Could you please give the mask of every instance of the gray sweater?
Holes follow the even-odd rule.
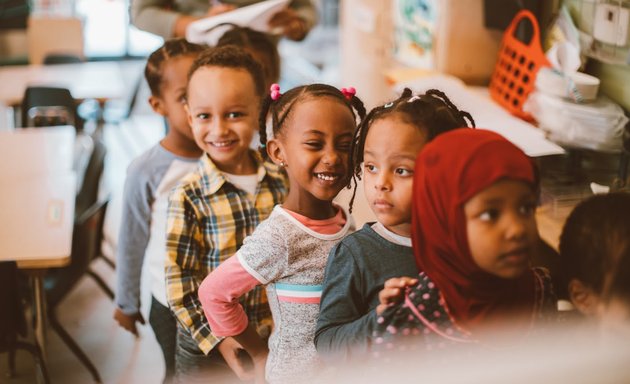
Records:
[[[390,242],[374,231],[369,224],[365,224],[362,229],[346,237],[331,250],[327,264],[320,307],[320,314],[316,325],[315,347],[324,360],[338,363],[345,360],[362,358],[369,349],[371,336],[376,326],[375,309],[379,302],[378,297],[385,281],[393,277],[407,276],[415,277],[418,273],[411,247],[407,247]]]
[[[318,307],[325,267],[331,249],[346,235],[354,229],[353,221],[349,213],[345,212],[346,222],[343,228],[336,233],[327,235],[318,233],[301,223],[280,206],[276,206],[268,219],[260,223],[253,234],[245,239],[243,245],[236,254],[245,270],[266,286],[266,291],[274,322],[274,328],[269,340],[269,354],[266,367],[266,378],[271,383],[293,383],[297,381],[306,382],[315,376],[319,368],[319,359],[313,344],[313,338],[318,312]]]
[[[116,269],[117,277],[116,304],[127,316],[140,312],[140,292],[142,268],[146,256],[148,264],[152,295],[164,306],[167,306],[164,270],[166,257],[166,220],[168,200],[171,191],[183,177],[197,168],[198,158],[186,158],[175,155],[164,148],[158,143],[137,158],[129,165],[124,188],[122,214],[116,259],[118,264]]]

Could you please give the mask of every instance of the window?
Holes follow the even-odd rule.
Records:
[[[130,56],[146,56],[159,47],[163,42],[162,38],[146,32],[138,30],[129,23],[129,0],[76,0],[76,15],[84,19],[85,54],[86,58],[112,58]]]

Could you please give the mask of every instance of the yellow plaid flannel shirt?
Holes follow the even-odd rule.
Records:
[[[167,223],[167,241],[166,281],[167,297],[170,308],[204,353],[208,354],[222,339],[213,335],[198,298],[198,288],[205,277],[221,263],[237,252],[246,236],[251,234],[259,223],[268,217],[275,205],[282,203],[288,188],[286,177],[273,163],[263,162],[258,152],[250,151],[258,166],[258,186],[255,198],[231,184],[207,155],[203,156],[197,170],[185,177],[173,191],[169,200]],[[264,289],[259,286],[247,294],[241,302],[251,322],[257,325],[271,324],[271,316]]]

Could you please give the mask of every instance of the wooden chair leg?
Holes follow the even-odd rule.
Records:
[[[42,382],[47,384],[50,383],[50,380],[46,364],[45,363],[40,349],[35,345],[29,343],[21,342],[16,342],[16,348],[28,351],[33,357],[35,361],[36,368],[39,375],[37,382]]]
[[[8,352],[8,370],[9,368],[8,374],[8,378],[14,378],[16,373],[15,364],[15,355],[16,351],[14,346],[10,346]]]

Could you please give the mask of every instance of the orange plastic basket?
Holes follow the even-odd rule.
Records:
[[[534,15],[529,10],[520,10],[504,33],[498,57],[489,87],[491,97],[514,115],[528,120],[532,120],[531,116],[523,111],[522,107],[527,97],[534,87],[536,75],[541,67],[551,65],[545,56],[540,44],[540,35],[538,23]],[[515,37],[514,33],[519,23],[525,19],[529,20],[533,28],[533,33],[530,43],[526,44]]]

